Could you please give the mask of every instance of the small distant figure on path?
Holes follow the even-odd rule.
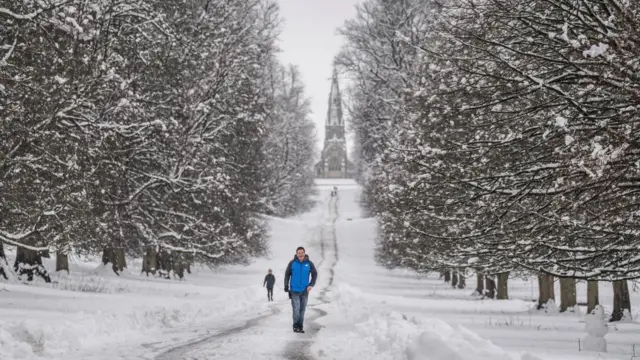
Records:
[[[272,273],[272,269],[268,269],[268,273],[265,277],[263,285],[264,288],[266,285],[268,296],[268,301],[273,301],[273,289],[276,281],[275,277]]]
[[[317,278],[317,271],[314,265],[310,260],[303,247],[297,247],[295,258],[288,263],[285,275],[285,292],[289,293],[291,301],[293,313],[293,331],[297,333],[304,333],[303,325],[304,321],[304,316],[309,293],[316,282]]]
[[[337,208],[339,199],[338,194],[338,190],[337,186],[334,186],[330,194],[330,196],[328,200],[329,213],[337,214]]]

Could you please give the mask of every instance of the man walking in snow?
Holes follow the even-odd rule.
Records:
[[[317,272],[315,266],[310,260],[303,247],[298,247],[294,259],[289,262],[285,274],[285,292],[289,293],[291,301],[293,313],[293,331],[299,333],[304,333],[303,327],[304,315],[307,303],[309,293],[316,282],[317,278]]]
[[[272,269],[268,269],[268,273],[265,277],[263,285],[264,288],[266,284],[266,286],[268,294],[268,301],[273,301],[273,288],[276,280],[274,275],[272,273]]]

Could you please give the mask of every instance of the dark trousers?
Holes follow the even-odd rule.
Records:
[[[268,299],[269,301],[273,301],[273,288],[271,287],[272,288],[267,288],[268,295]]]

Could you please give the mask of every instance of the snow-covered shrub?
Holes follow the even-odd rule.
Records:
[[[588,335],[584,339],[584,349],[588,351],[607,352],[607,343],[604,337],[608,332],[608,329],[603,307],[598,304],[591,313],[585,316],[585,329]]]
[[[90,274],[82,274],[81,278],[71,277],[60,277],[59,280],[53,283],[54,288],[62,290],[83,292],[98,293],[115,293],[130,292],[129,286],[120,284],[116,282],[109,281],[102,276]]]

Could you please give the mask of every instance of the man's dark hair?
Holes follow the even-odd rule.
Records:
[[[305,251],[306,254],[306,251],[304,247],[301,246],[296,249],[296,254],[298,250],[302,250]]]

